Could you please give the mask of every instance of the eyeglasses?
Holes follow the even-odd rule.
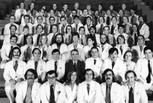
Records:
[[[52,80],[56,78],[55,76],[51,76],[53,77],[48,77],[49,81],[50,80],[52,79]]]

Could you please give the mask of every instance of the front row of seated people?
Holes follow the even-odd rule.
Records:
[[[113,67],[113,69],[109,69],[107,68],[100,74],[99,75],[93,70],[96,68],[86,68],[83,72],[79,73],[76,67],[72,68],[75,70],[66,70],[67,72],[66,78],[64,74],[63,74],[66,79],[61,80],[59,76],[61,74],[57,71],[59,70],[49,69],[43,74],[39,74],[39,70],[35,70],[34,65],[33,67],[29,67],[29,69],[26,69],[26,63],[20,60],[19,59],[21,53],[19,48],[15,46],[12,50],[12,54],[11,61],[9,61],[6,65],[4,72],[4,77],[6,81],[5,84],[5,90],[8,97],[10,101],[10,103],[46,103],[148,103],[148,98],[145,89],[143,81],[137,79],[137,74],[132,70],[127,70],[125,73],[125,78],[124,83],[120,83],[120,84],[115,81],[119,79],[120,74],[116,75],[114,71],[115,71]],[[149,57],[150,49],[146,47],[145,49],[145,53],[149,60]],[[33,52],[34,55],[38,55],[40,52],[38,48],[36,48]],[[79,52],[76,50],[72,50],[71,54],[75,55]],[[59,52],[55,49],[52,54],[54,54],[57,56]],[[98,49],[94,48],[90,51],[95,53]],[[140,78],[141,80],[143,75],[138,75],[138,77],[141,76]],[[113,51],[114,50],[110,49],[109,53]],[[115,50],[112,54],[117,52]],[[102,77],[101,78],[100,80],[98,76]],[[149,81],[148,78],[150,77],[147,77],[147,81]],[[60,83],[61,82],[63,82],[64,80],[64,84]],[[84,64],[79,63],[83,66]],[[137,61],[139,62],[137,63],[141,62],[143,61]],[[140,63],[142,65],[146,65],[141,63]],[[72,60],[75,58],[74,56]],[[38,63],[37,66],[39,65]]]

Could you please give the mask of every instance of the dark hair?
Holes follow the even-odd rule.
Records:
[[[150,50],[152,51],[150,52],[153,52],[153,48],[150,46],[146,46],[144,49],[144,54],[145,52],[145,51]]]
[[[145,37],[142,35],[138,35],[137,37],[137,41],[138,43],[138,38],[141,37],[142,37],[145,42]]]
[[[113,54],[116,50],[117,54],[118,54],[118,49],[113,47],[109,49],[109,55]]]
[[[52,55],[53,54],[57,52],[60,54],[60,53],[59,49],[55,49],[52,51]]]
[[[19,47],[15,46],[17,47],[13,47],[13,48],[10,52],[10,58],[11,60],[14,55],[13,54],[14,50],[18,49],[19,51],[19,57],[21,55],[21,51]]]
[[[38,26],[41,26],[42,30],[44,30],[44,27],[40,24],[39,23],[36,27],[36,31],[38,28]]]
[[[52,17],[53,18],[55,22],[55,17],[54,16],[50,16],[49,19],[49,21]]]
[[[10,40],[13,38],[16,38],[16,41],[18,41],[18,37],[15,35],[11,35]]]
[[[27,17],[30,19],[30,16],[28,15],[24,15],[24,20],[26,16]]]
[[[68,73],[66,83],[65,81],[65,85],[70,85],[71,83],[71,77],[74,72],[76,72],[77,75],[77,72],[76,71],[72,71]],[[76,84],[78,84],[77,79],[76,77],[76,82],[75,80]]]
[[[93,70],[89,68],[88,68],[85,70],[84,77],[88,71],[91,71],[92,72],[93,80],[95,75]]]
[[[135,78],[137,77],[136,73],[132,70],[127,70],[129,71],[126,71],[125,75],[125,79],[127,79],[127,75],[130,73],[133,73]]]
[[[50,75],[55,74],[56,78],[58,76],[55,70],[51,70],[46,73],[46,78],[47,80],[47,76]]]
[[[80,26],[79,28],[79,32],[81,29],[84,29],[85,32],[85,27],[84,26]]]
[[[71,33],[72,31],[72,26],[71,25],[67,25],[66,28],[65,34],[66,32],[67,34],[67,28],[70,27],[71,29]]]
[[[115,75],[112,69],[107,68],[102,74],[102,82],[106,82],[105,77],[106,73],[110,71],[112,73],[113,81],[113,82],[117,82],[116,81]]]
[[[40,15],[38,16],[37,17],[37,21],[40,16],[42,20],[44,18]]]
[[[79,34],[77,32],[73,32],[72,35],[72,39],[75,35],[76,36],[79,38]]]
[[[125,44],[125,37],[123,35],[119,35],[117,38],[117,44],[119,44],[119,37],[123,38]]]
[[[62,33],[58,33],[56,36],[55,34],[55,42],[54,40],[53,44],[56,43],[57,45],[57,43],[56,39],[58,35],[59,36],[60,35],[62,38],[61,44],[64,43],[64,38]]]
[[[32,50],[32,54],[34,54],[34,51],[37,50],[38,50],[41,55],[41,50],[39,48],[35,48]]]
[[[26,72],[24,76],[26,80],[27,78],[27,73],[30,72],[34,74],[34,78],[35,80],[38,76],[36,70],[35,70],[31,68],[29,68]]]
[[[127,53],[131,53],[132,55],[132,62],[133,60],[133,54],[131,50],[127,50],[124,54],[123,56],[124,60]]]
[[[76,49],[72,49],[74,50],[71,50],[71,55],[73,51],[74,53],[74,51],[78,53],[80,52]]]
[[[9,28],[10,29],[13,27],[15,27],[15,30],[17,30],[17,26],[13,24],[11,24]]]
[[[26,38],[25,43],[26,45],[27,43],[27,38],[30,36],[32,40],[32,45],[33,43],[33,36],[29,34],[25,36],[25,40]]]

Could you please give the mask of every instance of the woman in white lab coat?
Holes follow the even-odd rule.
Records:
[[[67,76],[67,79],[65,83],[66,99],[66,103],[76,103],[77,95],[77,88],[78,88],[76,79],[77,77],[77,72],[75,71],[71,71],[73,72],[69,72]]]

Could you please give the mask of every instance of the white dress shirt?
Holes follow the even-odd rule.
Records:
[[[79,84],[78,88],[77,101],[79,103],[105,103],[104,98],[101,92],[100,84],[92,80],[90,83],[88,83],[85,81]],[[87,89],[87,84],[91,85],[90,86],[89,95]]]
[[[24,103],[24,98],[25,100],[27,89],[27,85],[28,87],[27,81],[22,81],[24,82],[19,83],[17,87],[16,85],[17,96],[16,94],[16,103]],[[38,99],[39,95],[39,91],[40,85],[38,82],[34,82],[32,88],[31,94],[32,98],[32,103],[38,103],[39,101],[39,97]]]

